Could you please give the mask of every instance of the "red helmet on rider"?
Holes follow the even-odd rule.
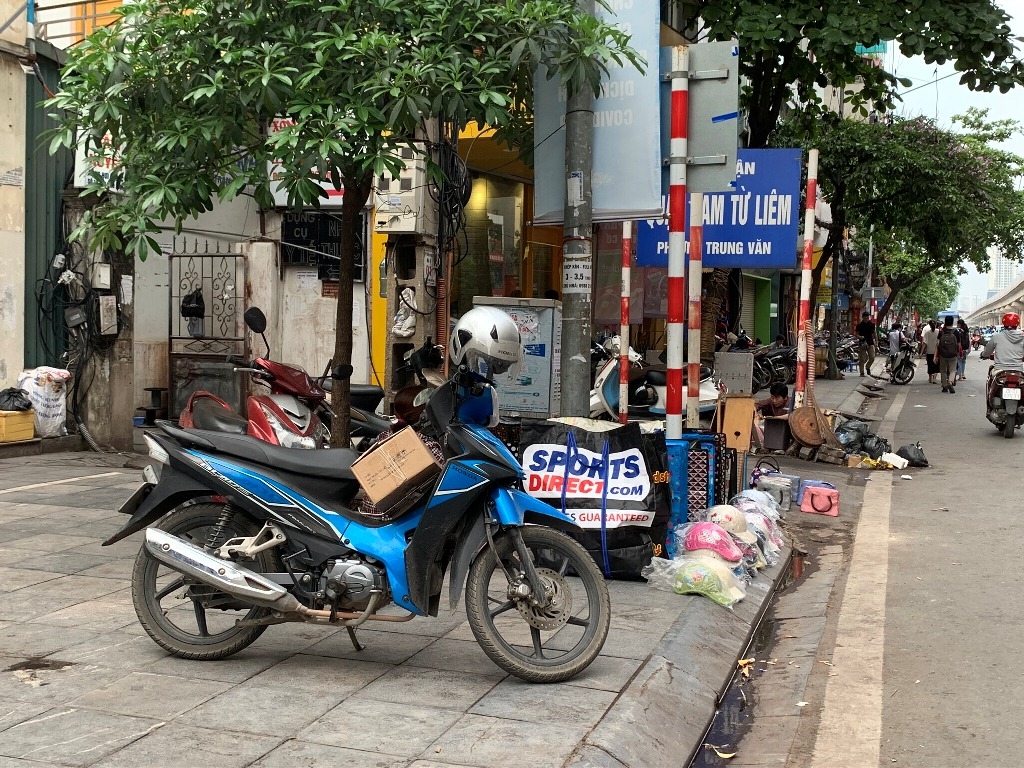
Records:
[[[1010,312],[1012,313],[1007,313],[1002,316],[1002,324],[1004,328],[1018,329],[1020,325],[1020,318],[1019,314]]]

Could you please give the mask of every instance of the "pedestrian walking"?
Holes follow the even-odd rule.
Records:
[[[962,318],[957,318],[957,328],[961,344],[961,352],[957,360],[955,380],[965,380],[966,359],[971,347],[971,333],[965,322]]]
[[[959,333],[955,327],[953,316],[946,316],[944,324],[939,332],[934,359],[939,364],[942,384],[942,392],[955,393],[955,373],[957,360],[962,350]]]
[[[927,326],[922,334],[922,339],[924,346],[924,352],[927,364],[928,380],[930,384],[936,383],[936,377],[939,373],[939,363],[935,356],[938,339],[938,332],[937,325],[935,320],[929,320]]]
[[[870,318],[870,313],[866,311],[862,315],[862,320],[856,327],[856,334],[860,339],[858,357],[860,376],[864,376],[867,370],[867,375],[871,376],[871,366],[874,362],[875,354],[876,327]]]

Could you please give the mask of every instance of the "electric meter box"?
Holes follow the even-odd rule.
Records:
[[[489,306],[502,310],[511,317],[519,329],[524,350],[522,366],[514,378],[508,374],[494,377],[499,398],[500,413],[508,415],[525,415],[546,418],[560,415],[561,302],[556,300],[505,297],[474,296],[474,306]]]

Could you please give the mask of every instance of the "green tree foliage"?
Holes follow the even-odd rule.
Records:
[[[221,0],[136,0],[123,6],[114,25],[98,30],[70,51],[58,94],[48,102],[60,124],[51,149],[87,139],[94,148],[106,139],[120,151],[121,194],[108,194],[99,179],[86,192],[102,196],[74,234],[101,248],[124,249],[142,258],[158,245],[153,237],[163,221],[178,229],[184,221],[238,195],[251,194],[263,210],[273,205],[268,163],[276,160],[284,170],[280,179],[291,207],[316,206],[325,194],[313,178],[329,179],[337,190],[344,188],[335,364],[351,361],[351,274],[359,213],[368,199],[375,174],[400,171],[399,149],[408,147],[431,160],[417,133],[429,118],[439,118],[458,130],[473,121],[497,128],[499,136],[521,136],[531,121],[533,72],[541,64],[569,90],[597,89],[607,62],[643,64],[623,32],[580,12],[566,0],[487,2],[480,0],[254,0],[243,4]],[[346,439],[348,428],[348,383],[335,396],[336,443]],[[427,165],[436,180],[437,165]]]
[[[927,319],[937,317],[938,313],[950,307],[959,290],[959,275],[956,269],[944,268],[929,273],[913,285],[902,292],[900,298],[900,307],[909,312],[915,312],[922,318]]]
[[[988,122],[984,111],[973,110],[958,120],[969,130],[964,134],[939,129],[929,118],[893,119],[876,123],[854,120],[822,121],[806,141],[820,149],[819,189],[833,212],[823,257],[814,273],[814,292],[827,259],[839,256],[844,232],[851,226],[858,230],[863,251],[870,226],[874,226],[875,267],[891,291],[880,313],[882,318],[903,290],[910,289],[928,275],[944,269],[960,275],[970,263],[983,272],[988,268],[987,248],[995,247],[1012,259],[1024,254],[1024,194],[1017,188],[1024,171],[1024,160],[993,145],[1019,128],[1013,121]],[[798,140],[802,128],[779,127],[778,141]]]
[[[896,87],[910,85],[857,53],[857,46],[892,41],[906,57],[922,55],[927,63],[954,62],[964,85],[975,90],[1005,92],[1024,81],[1024,68],[1009,26],[1010,16],[993,0],[964,0],[960,2],[917,0],[911,4],[872,0],[868,2],[823,4],[812,0],[778,0],[771,2],[724,0],[700,0],[685,7],[692,10],[693,20],[702,19],[708,40],[738,39],[741,53],[740,73],[747,79],[741,98],[748,111],[751,147],[764,147],[788,104],[800,103],[796,116],[809,125],[830,106],[823,103],[818,88],[829,86],[847,90],[848,105],[865,117],[870,109],[890,111],[897,100]]]

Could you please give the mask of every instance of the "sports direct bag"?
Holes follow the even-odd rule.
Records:
[[[637,424],[615,425],[609,422],[593,422],[581,427],[577,419],[572,427],[554,420],[524,419],[520,431],[521,456],[525,474],[524,489],[531,495],[562,510],[585,530],[571,532],[588,550],[607,577],[640,579],[640,569],[649,563],[652,556],[663,554],[671,502],[664,439],[659,435],[643,435]]]
[[[839,494],[836,489],[817,486],[811,486],[805,488],[800,508],[802,512],[831,516],[839,516]]]
[[[944,328],[939,335],[938,346],[937,350],[940,357],[945,358],[952,358],[957,356],[959,352],[959,339],[955,330],[951,328]]]

